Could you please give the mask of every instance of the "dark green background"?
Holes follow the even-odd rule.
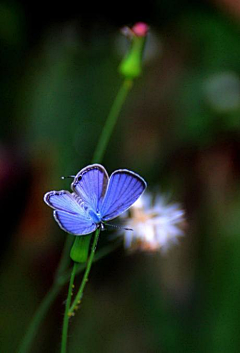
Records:
[[[70,325],[69,342],[69,353],[103,353],[208,352],[215,353],[238,352],[240,344],[240,219],[239,164],[240,140],[240,12],[236,1],[172,1],[149,1],[143,4],[126,2],[73,4],[33,3],[9,1],[0,3],[0,64],[1,68],[0,95],[1,118],[0,141],[1,271],[0,280],[0,352],[14,353],[36,308],[51,284],[66,235],[53,220],[51,211],[42,201],[45,192],[54,189],[69,189],[69,180],[61,181],[60,176],[75,173],[90,162],[98,138],[112,102],[121,83],[118,66],[125,51],[125,42],[118,29],[123,25],[130,25],[139,20],[147,21],[151,27],[146,49],[144,75],[137,80],[122,111],[103,162],[109,172],[122,167],[136,171],[146,179],[150,189],[171,193],[172,199],[181,203],[186,212],[187,225],[185,237],[180,240],[180,244],[163,257],[160,253],[150,254],[139,253],[129,255],[121,248],[94,265],[80,311]],[[59,352],[62,321],[67,288],[63,289],[42,326],[31,352]],[[101,235],[100,248],[114,234],[106,232]]]

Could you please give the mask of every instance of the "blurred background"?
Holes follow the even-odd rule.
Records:
[[[93,353],[217,352],[238,352],[240,343],[240,157],[240,2],[236,0],[168,0],[149,1],[145,4],[122,2],[118,4],[92,3],[87,4],[32,2],[8,0],[0,2],[0,63],[1,69],[0,92],[1,120],[0,139],[0,203],[2,220],[0,266],[0,353],[14,353],[36,309],[51,285],[66,236],[53,220],[51,211],[43,202],[44,192],[54,189],[69,189],[70,180],[61,180],[59,176],[74,174],[90,162],[104,122],[122,79],[118,73],[118,66],[126,50],[126,40],[118,30],[124,25],[131,25],[140,20],[150,24],[150,33],[146,44],[144,74],[136,81],[124,107],[104,158],[104,164],[109,172],[122,167],[136,171],[146,179],[150,189],[171,193],[173,201],[179,201],[186,212],[187,226],[185,237],[164,256],[160,252],[127,254],[122,246],[93,266],[80,311],[71,324],[69,336],[69,352]],[[48,314],[31,349],[32,353],[59,352],[62,323],[67,287],[64,287]],[[100,247],[108,241],[108,232],[101,235]]]

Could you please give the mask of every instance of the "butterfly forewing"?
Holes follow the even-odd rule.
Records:
[[[97,213],[99,210],[107,188],[109,178],[107,173],[104,167],[98,164],[94,164],[86,167],[79,172],[76,176],[71,186],[73,191],[83,200],[83,202],[95,212]]]
[[[146,183],[143,178],[133,172],[126,170],[122,169],[114,172],[111,176],[109,180],[109,184],[103,201],[102,206],[100,211],[102,220],[105,221],[112,219],[116,217],[125,211],[136,201],[146,188]]]
[[[75,214],[75,213],[80,214],[85,214],[85,212],[83,208],[79,202],[78,204],[76,197],[68,191],[63,190],[61,191],[51,191],[45,194],[44,199],[44,200],[50,207],[67,212]]]

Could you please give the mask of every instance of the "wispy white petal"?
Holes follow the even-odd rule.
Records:
[[[178,238],[184,235],[182,227],[184,222],[184,212],[178,204],[168,204],[165,197],[158,194],[155,198],[148,192],[141,196],[135,203],[130,210],[130,216],[124,220],[127,226],[133,229],[133,232],[125,231],[124,238],[125,247],[132,250],[139,249],[149,251],[153,251],[160,250],[165,252],[173,245],[178,243]]]

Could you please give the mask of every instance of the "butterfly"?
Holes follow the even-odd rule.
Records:
[[[126,169],[120,169],[113,172],[110,177],[104,167],[99,164],[93,164],[82,169],[75,177],[71,185],[72,193],[64,190],[60,191],[53,191],[47,192],[44,196],[44,200],[47,205],[54,209],[53,215],[56,221],[63,230],[74,235],[83,235],[90,234],[98,228],[104,229],[104,222],[111,220],[115,218],[127,210],[140,196],[145,190],[147,185],[144,179],[137,174]]]

